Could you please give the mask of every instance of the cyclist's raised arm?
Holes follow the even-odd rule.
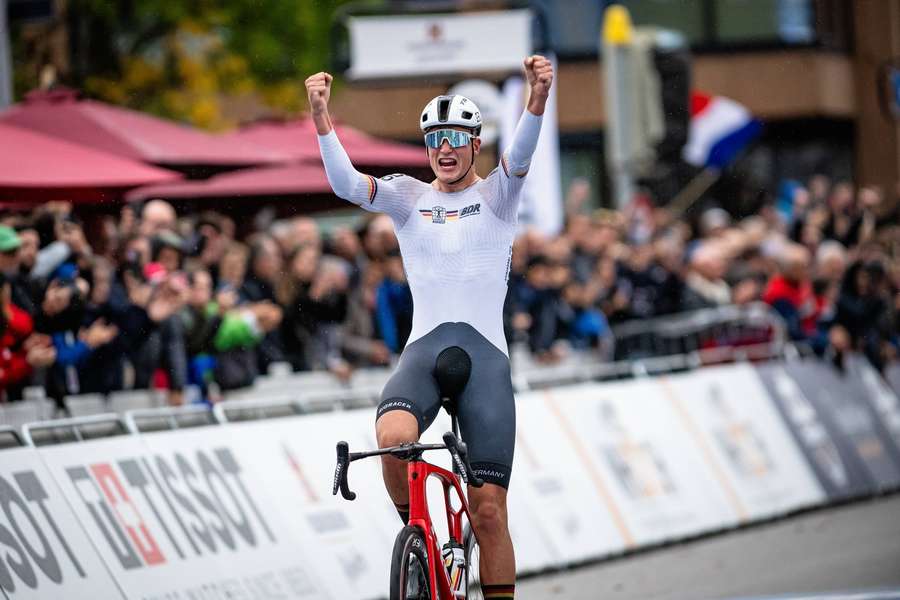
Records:
[[[553,77],[552,63],[542,56],[536,55],[525,59],[524,64],[526,77],[529,87],[529,100],[516,128],[511,144],[501,153],[500,165],[497,171],[499,193],[492,203],[493,210],[500,217],[506,220],[514,220],[518,207],[518,193],[530,166],[532,156],[535,150],[540,132],[541,124]]]
[[[414,204],[414,196],[408,188],[423,183],[411,178],[399,175],[392,175],[379,179],[362,173],[354,168],[334,129],[328,109],[332,76],[327,73],[321,72],[307,78],[306,84],[312,117],[317,129],[319,146],[323,162],[329,182],[336,195],[372,212],[383,212],[389,214],[399,225],[406,221]]]

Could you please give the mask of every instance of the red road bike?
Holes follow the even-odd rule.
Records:
[[[367,452],[350,452],[347,442],[337,443],[337,463],[334,480],[333,495],[339,491],[346,500],[354,500],[357,495],[348,488],[348,472],[350,463],[360,459],[388,454],[408,462],[408,476],[410,511],[408,523],[398,534],[393,549],[391,567],[390,600],[451,600],[483,598],[480,582],[478,545],[472,530],[467,501],[460,482],[479,487],[484,483],[473,472],[468,460],[466,446],[456,435],[457,427],[454,415],[453,431],[443,434],[444,444],[411,443]],[[445,565],[447,551],[450,547],[450,562],[454,561],[453,546],[443,545],[444,555],[432,525],[426,497],[426,480],[432,476],[436,477],[443,485],[447,523],[451,544],[462,551],[463,557],[455,556],[455,565]],[[422,460],[422,454],[426,451],[446,449],[451,453],[454,467],[452,472]],[[455,493],[460,505],[458,509],[453,508],[451,488]],[[464,527],[463,515],[467,522]]]

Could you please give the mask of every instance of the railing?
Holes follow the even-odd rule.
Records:
[[[26,424],[22,426],[22,439],[27,446],[35,446],[47,443],[62,443],[74,441],[79,442],[95,438],[128,433],[120,415],[111,413],[63,419],[55,419]],[[68,434],[70,439],[62,438],[63,434]]]
[[[616,341],[615,360],[690,354],[697,351],[728,347],[757,346],[763,344],[771,344],[781,348],[786,342],[786,329],[782,318],[765,303],[754,303],[744,306],[725,306],[682,313],[647,319],[629,321],[613,327],[613,334]]]
[[[793,356],[798,350],[786,341],[785,326],[780,317],[763,303],[743,307],[729,306],[624,323],[613,328],[616,339],[616,360],[608,362],[589,352],[575,352],[562,362],[550,365],[535,362],[525,350],[515,345],[511,347],[513,386],[519,392],[559,385],[626,378],[688,370],[704,365],[747,360],[763,360]],[[87,397],[66,398],[66,406],[77,416],[100,417],[103,424],[119,418],[122,428],[135,432],[264,418],[271,415],[299,414],[373,406],[377,405],[383,384],[390,375],[390,369],[364,369],[349,382],[340,381],[324,371],[293,373],[284,370],[262,377],[251,387],[230,393],[211,412],[206,405],[190,405],[184,409],[160,406],[163,397],[148,391],[118,392],[98,403]],[[0,406],[0,423],[14,430],[27,422],[40,422],[47,426],[31,428],[47,437],[66,430],[77,439],[82,439],[73,419],[42,421],[53,416],[50,401],[42,398]],[[118,415],[111,414],[110,406],[116,406]],[[94,415],[84,412],[92,405]],[[97,425],[98,421],[87,421],[89,425]]]

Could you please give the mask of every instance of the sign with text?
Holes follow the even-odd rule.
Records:
[[[621,536],[629,547],[689,536],[716,529],[736,525],[742,506],[726,490],[696,445],[672,406],[653,380],[636,380],[622,383],[591,384],[561,388],[548,393],[548,401],[557,404],[556,418],[580,449],[579,459],[585,476],[591,479],[600,495],[609,500],[598,510],[611,512]]]
[[[871,364],[865,356],[858,354],[853,354],[847,357],[846,374],[854,380],[853,386],[864,402],[869,404],[874,414],[877,426],[882,429],[884,436],[891,440],[893,453],[896,461],[900,464],[900,397],[891,389],[887,383]]]
[[[119,437],[82,443],[41,448],[40,453],[72,509],[127,597],[145,600],[215,599],[236,598],[259,600],[282,596],[301,599],[336,598],[315,573],[306,547],[277,525],[282,517],[270,508],[267,492],[238,456],[237,446],[225,428],[204,428],[188,431],[148,434],[138,437]]]
[[[843,439],[856,455],[876,490],[887,490],[900,486],[900,463],[897,459],[893,442],[880,425],[867,402],[861,382],[845,373],[840,373],[833,367],[821,361],[815,359],[787,363],[786,368],[807,396],[820,406],[824,416],[833,422],[837,440]]]
[[[747,364],[705,368],[689,374],[661,378],[662,386],[670,385],[673,393],[671,398],[689,427],[697,432],[697,443],[709,456],[743,505],[747,517],[754,519],[765,518],[821,503],[825,500],[825,494],[751,366]]]
[[[121,593],[57,487],[55,482],[33,448],[15,448],[0,451],[0,587],[7,598],[15,600],[57,598],[123,598]]]
[[[537,518],[521,523],[523,527],[532,527],[545,541],[539,545],[551,552],[549,564],[560,566],[625,550],[625,542],[614,521],[614,511],[604,510],[605,501],[586,474],[573,441],[554,414],[558,410],[546,392],[534,392],[519,395],[516,406],[517,414],[517,433],[515,457],[509,497],[521,498],[527,508]]]
[[[503,11],[480,11],[471,13],[414,15],[356,16],[348,18],[351,52],[351,65],[347,75],[354,79],[401,77],[482,72],[519,72],[523,59],[532,53],[532,12],[526,9]]]
[[[377,458],[354,462],[350,469],[350,485],[362,496],[352,503],[332,494],[335,459],[335,445],[345,433],[345,412],[333,412],[240,425],[242,438],[253,452],[246,455],[253,470],[271,493],[272,501],[285,516],[283,523],[286,528],[294,530],[305,546],[313,550],[316,564],[330,563],[338,569],[331,577],[339,579],[348,591],[336,595],[340,598],[377,598],[387,589],[391,550],[394,537],[402,526],[394,509],[392,522],[384,506],[384,485],[363,488],[357,479],[358,466],[368,462],[373,466],[381,466]]]

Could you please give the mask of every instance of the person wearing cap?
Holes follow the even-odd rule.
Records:
[[[0,271],[5,277],[11,288],[11,300],[18,307],[33,317],[36,311],[36,307],[32,294],[33,294],[28,277],[22,274],[20,254],[22,243],[22,239],[13,228],[0,224]]]
[[[21,245],[21,239],[13,228],[5,225],[0,225],[0,272],[8,276],[12,276],[18,273],[19,264],[18,251]]]
[[[460,348],[471,358],[471,374],[457,401],[457,414],[474,472],[487,483],[468,492],[473,523],[481,550],[480,572],[485,598],[513,598],[516,562],[508,529],[506,503],[515,439],[515,410],[503,318],[511,251],[516,229],[520,194],[537,142],[553,76],[553,63],[538,54],[523,60],[530,95],[509,147],[501,155],[498,167],[484,178],[479,176],[474,162],[481,149],[481,113],[474,101],[460,95],[440,95],[429,102],[420,115],[419,124],[435,179],[429,184],[398,173],[377,179],[356,171],[335,133],[328,109],[332,76],[324,71],[308,77],[305,85],[327,176],[335,194],[369,211],[386,213],[393,221],[414,302],[411,331],[395,372],[384,389],[376,420],[376,433],[380,448],[415,441],[437,416],[441,399],[434,373],[439,355],[450,347]],[[382,458],[386,487],[404,523],[408,514],[408,492],[405,463],[391,457]]]

